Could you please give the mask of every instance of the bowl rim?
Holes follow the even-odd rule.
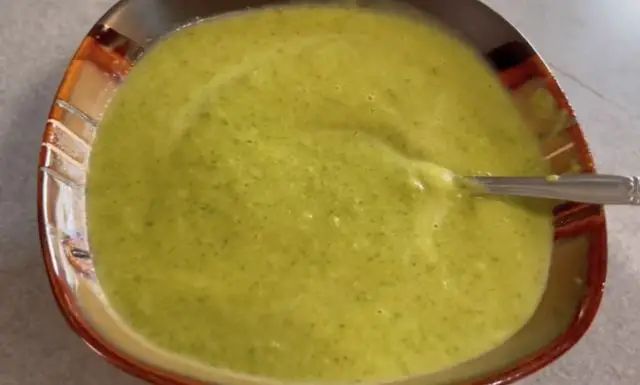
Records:
[[[556,232],[555,238],[561,238],[583,232],[590,237],[586,290],[579,308],[567,329],[548,346],[519,361],[513,368],[490,375],[485,378],[464,383],[468,385],[506,385],[523,378],[550,364],[566,352],[582,338],[594,320],[602,299],[606,279],[607,263],[607,236],[605,216],[602,206],[591,206],[591,211],[595,210],[589,222],[578,227],[568,227]],[[45,215],[46,202],[43,169],[46,165],[47,148],[43,145],[49,141],[51,126],[47,123],[43,135],[38,160],[37,187],[37,212],[39,235],[43,259],[53,296],[68,325],[93,351],[118,368],[141,379],[162,385],[205,385],[203,381],[184,377],[164,369],[154,367],[124,353],[114,347],[92,327],[80,313],[69,286],[56,272],[54,265],[55,258],[50,251],[53,246],[47,236],[47,219]],[[58,101],[62,100],[75,81],[78,69],[72,64],[90,57],[102,63],[116,73],[125,74],[128,67],[122,64],[134,58],[138,53],[129,46],[122,50],[105,51],[100,49],[105,40],[105,33],[127,39],[103,22],[133,0],[120,0],[100,18],[85,37],[72,57],[54,97],[54,101],[48,116],[48,122],[59,115]],[[543,77],[549,90],[560,106],[575,119],[575,115],[564,93],[551,72],[534,49],[531,56],[521,63],[501,71],[504,84],[515,86],[535,75]],[[576,122],[571,132],[572,138],[577,145],[586,172],[595,172],[593,160],[583,133]],[[511,24],[488,6],[476,0],[481,4],[517,31]]]

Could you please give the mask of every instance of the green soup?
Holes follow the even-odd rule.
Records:
[[[472,358],[499,345],[524,325],[538,304],[546,282],[552,235],[550,207],[540,202],[476,197],[457,185],[451,175],[491,174],[516,175],[544,174],[548,171],[534,139],[498,80],[470,48],[431,23],[397,15],[334,7],[292,7],[248,12],[184,28],[158,43],[132,71],[105,114],[92,155],[88,188],[88,220],[98,277],[113,308],[130,327],[155,346],[216,367],[284,380],[379,380],[439,370]]]

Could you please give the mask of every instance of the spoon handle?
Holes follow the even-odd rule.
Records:
[[[599,204],[630,205],[640,205],[640,177],[634,176],[623,176],[592,174],[540,177],[471,177],[470,179],[478,184],[483,188],[485,193],[491,194],[523,196]]]

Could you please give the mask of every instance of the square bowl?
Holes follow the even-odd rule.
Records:
[[[93,350],[121,369],[154,383],[180,385],[225,383],[234,384],[263,384],[271,381],[254,377],[240,375],[190,362],[166,352],[159,352],[121,324],[108,305],[95,275],[86,221],[85,186],[92,144],[106,106],[136,62],[156,40],[182,26],[224,13],[285,3],[277,0],[235,0],[219,1],[197,0],[124,0],[119,2],[94,25],[71,60],[55,98],[44,133],[40,151],[38,174],[38,219],[43,256],[54,296],[70,326]],[[561,202],[554,209],[555,236],[548,285],[536,313],[519,332],[499,347],[481,356],[450,369],[427,375],[404,379],[393,384],[443,385],[448,384],[499,385],[513,382],[547,365],[564,353],[583,336],[595,316],[601,299],[606,273],[606,228],[602,206]],[[425,13],[456,32],[483,56],[509,90],[521,111],[530,121],[553,173],[594,173],[594,164],[586,142],[567,99],[541,58],[515,28],[485,5],[476,0],[409,0],[402,4]],[[363,7],[380,7],[380,1],[361,1]]]

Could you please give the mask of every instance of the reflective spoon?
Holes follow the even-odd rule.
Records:
[[[477,176],[463,178],[478,186],[480,193],[496,195],[522,196],[598,204],[625,205],[640,205],[640,177],[592,174],[581,174],[577,175],[538,177],[493,177]]]

